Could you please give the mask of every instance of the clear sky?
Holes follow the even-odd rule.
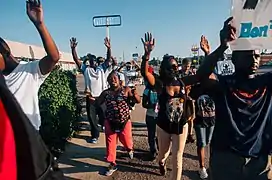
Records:
[[[219,44],[219,32],[225,19],[230,15],[231,0],[42,0],[44,10],[45,22],[60,50],[64,52],[70,52],[69,41],[70,37],[75,36],[78,41],[78,50],[80,57],[89,52],[101,56],[105,55],[106,50],[103,44],[103,40],[106,35],[106,30],[103,28],[94,28],[92,25],[92,17],[97,15],[120,14],[122,17],[122,27],[111,27],[110,33],[113,49],[113,55],[118,58],[122,57],[124,52],[126,58],[131,58],[132,53],[137,52],[143,54],[143,48],[140,39],[146,31],[150,31],[156,39],[156,46],[152,56],[157,57],[162,57],[165,53],[182,56],[190,56],[190,49],[193,44],[199,44],[199,39],[202,34],[206,35],[214,49]],[[0,36],[6,39],[36,45],[41,45],[41,41],[38,34],[25,13],[25,0],[1,0],[0,22],[1,26],[0,31]]]

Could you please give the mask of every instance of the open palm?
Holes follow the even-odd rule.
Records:
[[[156,39],[152,38],[152,34],[147,32],[146,34],[145,32],[145,39],[141,38],[142,42],[144,46],[145,53],[150,54],[153,49],[154,49],[155,44],[155,40]]]
[[[70,40],[70,47],[72,48],[76,48],[76,47],[78,43],[75,37],[72,37]]]
[[[43,21],[43,11],[40,0],[27,0],[26,2],[27,14],[30,20],[36,25],[41,24]]]
[[[208,41],[205,36],[202,35],[201,37],[200,46],[202,50],[203,51],[205,52],[203,53],[209,54],[210,52],[210,46]]]
[[[104,40],[104,43],[107,48],[111,48],[111,45],[110,40],[107,36]]]

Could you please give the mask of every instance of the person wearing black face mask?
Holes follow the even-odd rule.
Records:
[[[77,65],[79,69],[83,72],[86,86],[87,87],[85,91],[86,97],[86,102],[87,116],[90,123],[91,129],[91,139],[87,141],[93,143],[97,143],[100,133],[100,126],[103,126],[104,120],[104,112],[103,107],[99,108],[95,106],[95,100],[107,87],[106,78],[110,68],[112,68],[108,66],[110,65],[112,60],[111,55],[111,47],[110,40],[107,38],[104,39],[104,43],[107,49],[107,58],[104,62],[98,66],[95,65],[95,61],[97,60],[95,56],[90,54],[87,55],[89,66],[86,66],[86,62],[84,65],[78,58],[76,50],[77,44],[76,38],[72,37],[70,41],[70,44],[72,52],[73,59]],[[97,114],[99,117],[99,123],[97,120]]]
[[[188,126],[187,121],[192,110],[187,104],[187,98],[186,87],[199,82],[201,75],[197,74],[180,78],[179,79],[178,64],[174,57],[169,55],[165,55],[161,64],[159,72],[159,77],[154,76],[153,74],[148,71],[148,61],[150,57],[151,51],[153,50],[155,41],[150,33],[145,33],[145,39],[146,40],[142,39],[145,51],[142,61],[141,67],[141,71],[142,75],[145,79],[150,85],[157,92],[158,96],[158,105],[156,109],[158,113],[157,128],[157,132],[159,151],[158,158],[159,162],[159,166],[161,175],[165,175],[167,169],[165,163],[169,155],[170,151],[170,145],[172,142],[172,175],[170,180],[180,180],[182,176],[182,158],[187,136],[188,132]]]

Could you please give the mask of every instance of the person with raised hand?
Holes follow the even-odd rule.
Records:
[[[210,176],[212,180],[225,180],[234,179],[257,180],[272,179],[272,167],[271,163],[272,145],[272,81],[272,74],[268,73],[260,75],[255,74],[259,68],[260,56],[260,50],[232,51],[232,61],[235,67],[235,74],[223,76],[221,75],[214,76],[209,78],[218,62],[228,48],[228,43],[236,39],[236,29],[232,25],[232,17],[225,21],[223,28],[220,32],[220,46],[214,52],[207,56],[198,71],[204,78],[201,83],[210,90],[210,94],[215,103],[215,115],[216,113],[215,126],[211,144],[210,167]]]
[[[210,44],[209,43],[207,39],[203,34],[201,37],[200,43],[200,47],[203,52],[204,52],[205,56],[209,55],[211,50]]]
[[[193,86],[192,87],[189,94],[190,97],[195,100],[195,112],[194,126],[196,138],[197,151],[199,163],[199,175],[201,179],[207,179],[208,177],[208,173],[205,164],[205,148],[210,144],[212,137],[214,128],[215,120],[215,105],[214,101],[211,97],[211,95],[210,95],[213,91],[212,89],[204,88],[202,83]],[[204,52],[205,56],[207,56],[210,52],[210,46],[205,36],[201,36],[200,45],[202,51]]]
[[[142,76],[157,93],[158,99],[158,105],[155,111],[158,111],[157,126],[157,133],[159,150],[158,155],[159,166],[161,175],[165,175],[167,170],[166,165],[166,161],[170,153],[170,146],[172,142],[172,167],[173,167],[170,180],[180,180],[182,176],[182,158],[187,137],[188,131],[188,124],[187,122],[193,111],[192,107],[187,104],[188,95],[187,91],[187,87],[200,81],[200,76],[198,75],[186,76],[179,79],[179,73],[178,64],[174,56],[165,55],[161,64],[158,78],[148,71],[149,68],[148,61],[155,45],[155,39],[153,38],[151,33],[146,33],[145,37],[142,41],[145,53],[142,59],[141,70]]]
[[[13,55],[8,45],[4,40],[5,39],[0,38],[0,69],[4,74],[7,86],[14,95],[21,106],[24,112],[28,117],[35,129],[38,130],[41,124],[41,119],[39,110],[38,93],[39,89],[41,85],[49,74],[54,68],[60,59],[60,55],[58,49],[47,28],[44,21],[43,16],[43,9],[40,0],[27,0],[26,3],[26,11],[29,18],[36,28],[42,40],[46,54],[46,56],[39,60],[28,62],[17,61]]]
[[[91,138],[87,141],[93,144],[97,143],[100,133],[100,127],[104,127],[104,115],[105,107],[103,106],[99,107],[95,106],[95,101],[103,91],[109,87],[106,80],[108,75],[112,70],[116,63],[111,56],[111,44],[109,39],[107,38],[104,39],[104,44],[107,49],[107,57],[105,61],[102,57],[96,58],[94,55],[88,54],[86,60],[82,62],[78,57],[76,50],[78,43],[75,37],[70,38],[70,46],[72,51],[72,55],[75,62],[78,67],[82,72],[84,76],[85,86],[86,101],[87,117],[90,123],[91,131]],[[97,118],[97,114],[98,116],[100,118]],[[99,121],[96,120],[99,119]]]

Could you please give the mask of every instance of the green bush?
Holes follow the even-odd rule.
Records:
[[[45,81],[41,87],[39,93],[39,104],[41,116],[42,124],[40,130],[41,135],[43,139],[47,145],[52,151],[54,154],[54,151],[63,151],[65,147],[65,144],[69,138],[70,138],[77,128],[79,118],[81,114],[81,107],[77,98],[76,75],[70,71],[66,71],[62,70],[58,67],[56,67]]]

